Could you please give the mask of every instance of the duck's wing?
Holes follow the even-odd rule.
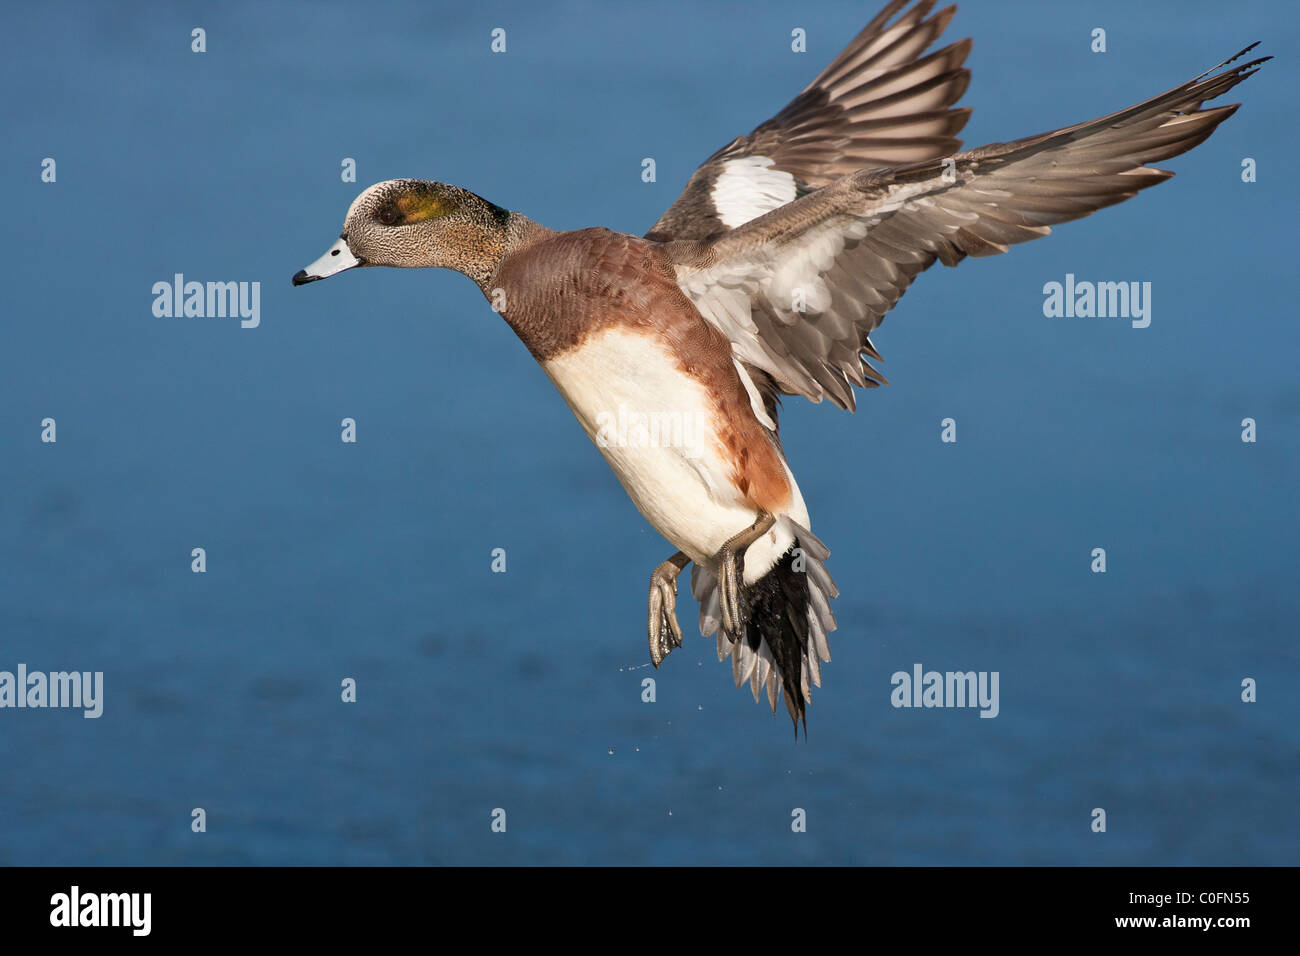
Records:
[[[811,84],[774,117],[720,149],[695,172],[682,194],[646,235],[652,240],[703,239],[741,225],[849,172],[914,162],[955,153],[962,144],[956,137],[972,111],[951,108],[969,85],[969,71],[961,66],[970,49],[970,40],[962,40],[927,56],[921,56],[943,32],[957,9],[951,6],[926,19],[936,0],[923,0],[889,23],[911,0],[892,0]]]
[[[729,337],[737,356],[769,390],[805,395],[816,403],[826,396],[844,409],[856,406],[852,386],[872,387],[884,380],[862,357],[879,358],[868,337],[918,274],[937,261],[952,267],[965,257],[999,254],[1013,244],[1047,235],[1054,224],[1086,216],[1174,175],[1146,165],[1184,153],[1207,138],[1240,104],[1201,109],[1202,102],[1219,96],[1253,73],[1264,58],[1218,72],[1253,48],[1254,44],[1207,73],[1134,107],[1091,121],[1014,142],[989,145],[952,156],[885,170],[856,172],[713,239],[667,243],[679,284],[707,320]]]

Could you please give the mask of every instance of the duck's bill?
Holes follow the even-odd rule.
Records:
[[[296,286],[323,279],[365,264],[364,260],[354,256],[344,239],[340,237],[322,257],[292,276],[292,284]]]

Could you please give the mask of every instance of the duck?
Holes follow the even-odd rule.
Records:
[[[643,236],[598,227],[558,232],[456,185],[411,178],[374,183],[350,203],[338,241],[291,280],[298,287],[362,267],[439,268],[459,272],[474,282],[536,360],[645,519],[676,550],[650,574],[646,622],[650,661],[657,669],[684,639],[677,613],[678,578],[688,565],[702,636],[715,638],[719,662],[729,659],[736,687],[749,684],[756,702],[764,692],[774,715],[781,699],[799,735],[837,623],[830,603],[839,593],[782,444],[778,416],[782,396],[797,396],[855,411],[855,391],[889,384],[872,362],[884,362],[870,338],[919,274],[937,262],[949,267],[1051,234],[1052,227],[1133,197],[1174,175],[1154,166],[1204,142],[1241,104],[1205,106],[1253,74],[1268,56],[1232,66],[1258,43],[1170,90],[1110,115],[1011,141],[965,150],[957,137],[972,111],[955,105],[969,86],[968,38],[929,52],[950,23],[956,7],[933,10],[935,0],[891,0],[807,87],[772,118],[720,148],[695,171],[677,199]]]

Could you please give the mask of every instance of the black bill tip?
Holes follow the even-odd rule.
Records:
[[[293,286],[298,286],[319,280],[322,276],[310,276],[305,270],[299,270],[291,279]]]

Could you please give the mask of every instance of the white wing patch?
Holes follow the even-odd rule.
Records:
[[[773,432],[777,431],[777,425],[767,413],[763,402],[751,377],[739,360],[733,357],[733,362],[742,383],[745,388],[751,403],[751,408],[755,416],[764,427]]]
[[[711,197],[719,218],[727,228],[735,228],[794,200],[797,195],[796,180],[788,173],[772,168],[774,161],[768,157],[751,156],[727,161],[713,186]]]

